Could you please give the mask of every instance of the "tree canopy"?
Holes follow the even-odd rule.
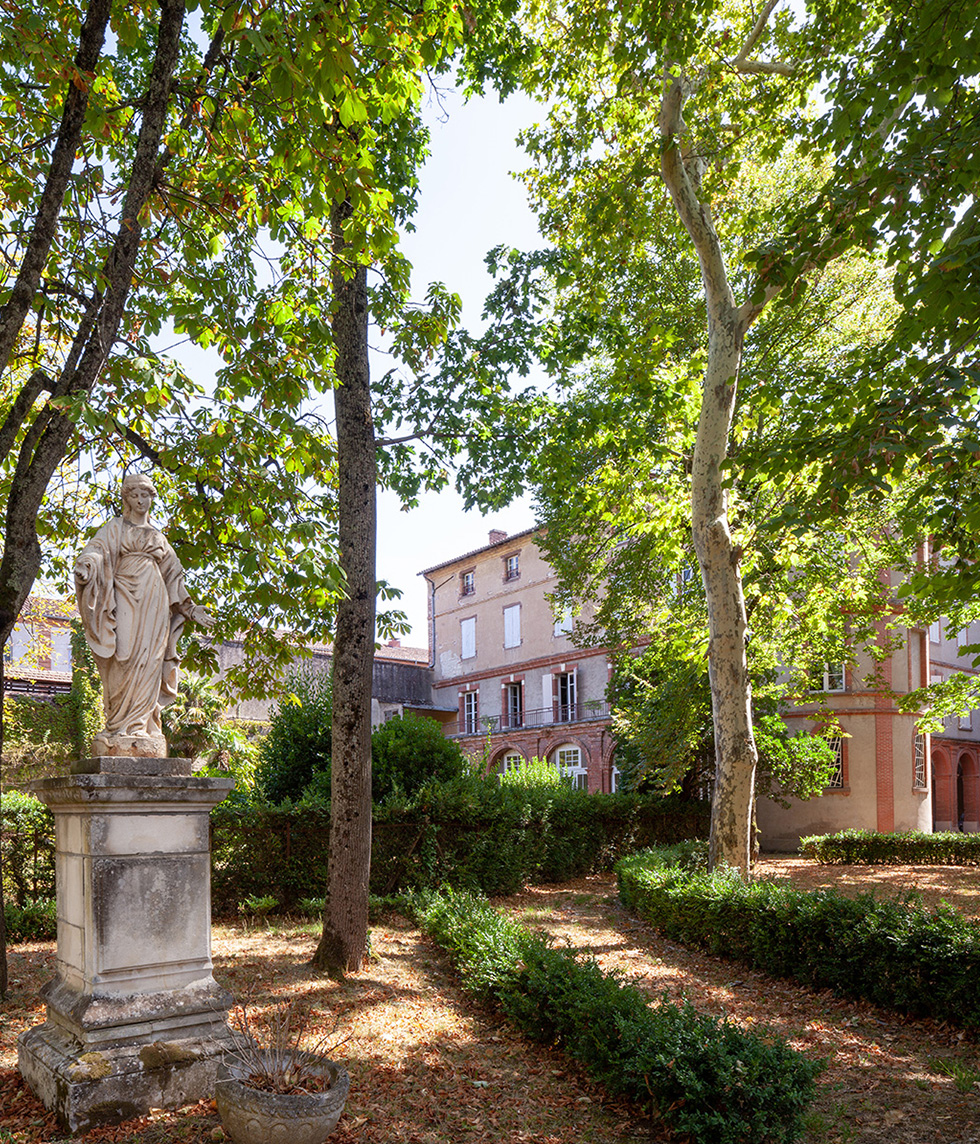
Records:
[[[755,759],[746,645],[757,636],[751,597],[776,571],[791,602],[806,560],[862,543],[861,524],[888,543],[898,531],[911,590],[942,587],[945,566],[918,561],[914,543],[934,526],[957,579],[945,578],[947,599],[968,600],[971,504],[956,505],[975,477],[977,396],[975,368],[977,255],[973,195],[977,186],[978,72],[975,20],[962,0],[847,10],[821,0],[798,6],[701,0],[685,5],[530,7],[530,21],[541,48],[526,82],[549,101],[547,123],[527,137],[536,165],[530,185],[558,254],[535,261],[553,274],[553,321],[544,322],[538,345],[545,362],[590,361],[555,439],[553,503],[566,520],[576,516],[561,500],[588,501],[602,527],[579,531],[585,555],[606,544],[611,566],[630,559],[617,528],[659,541],[660,555],[636,597],[658,588],[695,550],[705,591],[718,773],[713,812],[712,855],[746,871]],[[855,286],[845,307],[857,315],[870,290],[852,272],[863,261],[872,269],[870,295],[894,294],[867,329],[842,329],[829,281]],[[569,429],[586,442],[579,463],[556,456]],[[685,491],[690,497],[689,527],[676,507]],[[882,584],[876,602],[881,609],[894,606]],[[797,620],[799,601],[774,619]],[[895,527],[894,512],[912,509]]]
[[[78,528],[79,493],[130,462],[154,467],[171,539],[191,577],[200,576],[219,614],[218,635],[244,634],[255,665],[295,654],[259,633],[288,627],[303,642],[326,638],[341,585],[336,556],[335,450],[320,398],[332,385],[331,207],[346,201],[345,242],[356,261],[380,265],[373,306],[383,320],[403,313],[409,270],[396,250],[397,228],[410,212],[425,138],[417,113],[426,69],[451,56],[463,33],[462,15],[450,4],[401,8],[373,2],[340,8],[313,0],[283,6],[164,2],[158,8],[93,0],[84,11],[48,3],[12,13],[0,75],[0,141],[5,167],[0,186],[5,277],[0,309],[0,478],[6,516],[0,580],[0,625],[7,633],[43,560],[63,561]],[[221,355],[215,383],[189,376],[160,348],[176,336]],[[420,327],[435,307],[401,317],[402,325]]]

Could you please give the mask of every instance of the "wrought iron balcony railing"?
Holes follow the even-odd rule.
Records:
[[[482,735],[493,734],[509,730],[593,721],[609,718],[610,704],[604,700],[586,700],[571,704],[554,704],[550,707],[491,715],[481,715],[471,718],[465,718],[449,724],[446,729],[450,736]]]

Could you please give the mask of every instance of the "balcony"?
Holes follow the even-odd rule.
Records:
[[[609,718],[611,706],[606,700],[587,700],[573,704],[555,704],[547,708],[526,710],[519,714],[509,713],[479,716],[476,720],[458,720],[445,725],[446,734],[451,737],[472,736],[484,736],[512,730],[604,720]]]

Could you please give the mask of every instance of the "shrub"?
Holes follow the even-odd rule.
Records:
[[[672,843],[707,831],[707,810],[703,805],[646,795],[590,795],[567,787],[527,789],[501,786],[497,781],[467,774],[448,784],[427,783],[413,799],[374,808],[371,892],[382,895],[445,884],[493,895],[512,892],[530,881],[563,881],[612,866],[617,857],[656,843]],[[230,797],[212,811],[212,896],[216,914],[234,912],[238,902],[250,895],[273,894],[286,911],[295,910],[301,898],[321,895],[326,882],[330,821],[329,802],[308,797],[296,805],[260,806]]]
[[[22,907],[10,901],[4,904],[4,917],[7,941],[12,944],[22,942],[55,940],[57,933],[56,902],[51,899],[25,903]]]
[[[980,996],[975,985],[980,971],[980,927],[945,905],[932,912],[910,902],[864,895],[852,900],[831,889],[806,893],[770,881],[743,884],[735,872],[725,869],[710,874],[685,871],[664,861],[657,852],[622,859],[616,867],[622,901],[668,937],[743,962],[761,971],[920,1016],[931,1016],[969,1027],[980,1026]]]
[[[265,797],[273,803],[299,799],[307,786],[318,776],[325,779],[329,790],[331,743],[332,689],[329,677],[310,673],[299,673],[290,677],[285,686],[285,693],[271,712],[269,732],[262,744],[256,775],[257,786]]]
[[[559,1046],[613,1093],[652,1107],[675,1133],[705,1144],[773,1144],[795,1140],[801,1132],[801,1116],[814,1094],[814,1078],[820,1067],[796,1055],[783,1042],[744,1033],[728,1023],[664,1001],[652,1007],[638,990],[603,972],[594,960],[581,960],[497,914],[486,903],[465,894],[416,899],[412,907],[427,931],[454,954],[468,989],[499,1003],[510,1018],[530,1037]]]
[[[388,799],[411,797],[429,781],[445,783],[462,775],[465,765],[465,757],[456,742],[446,738],[437,720],[409,714],[401,718],[391,719],[377,728],[372,735],[372,797],[377,804]]]
[[[55,850],[53,815],[35,796],[17,791],[4,791],[0,797],[0,816],[2,820],[2,854],[5,897],[21,908],[30,903],[52,898],[55,892],[54,854]]]
[[[980,865],[980,834],[965,834],[954,832],[926,834],[921,832],[885,833],[852,829],[828,835],[811,836],[801,839],[800,849],[802,854],[823,864],[855,864],[878,865],[900,864],[949,865]]]
[[[568,787],[571,781],[557,766],[545,759],[534,757],[530,759],[523,759],[516,765],[498,776],[500,784],[505,787],[536,788],[555,788]]]

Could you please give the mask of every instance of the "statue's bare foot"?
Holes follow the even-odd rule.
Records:
[[[138,734],[133,735],[101,731],[94,737],[92,756],[117,756],[165,758],[168,754],[166,741],[163,735]]]

